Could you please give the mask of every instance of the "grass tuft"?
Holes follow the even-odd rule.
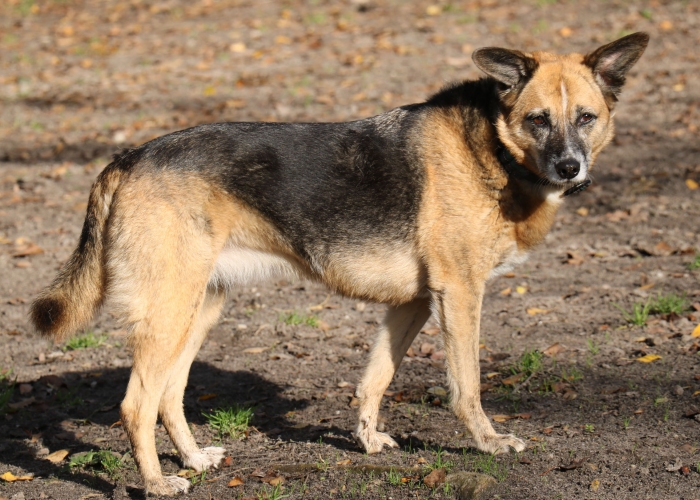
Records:
[[[691,270],[695,270],[700,269],[700,253],[696,253],[693,261],[688,264],[688,268]]]
[[[543,354],[537,350],[529,351],[526,350],[521,356],[517,363],[510,368],[513,374],[523,373],[527,376],[532,375],[542,370],[543,366]]]
[[[253,416],[254,408],[235,405],[233,407],[216,409],[208,413],[203,413],[210,427],[217,432],[219,439],[223,439],[224,435],[228,435],[235,440],[245,433]]]
[[[485,474],[490,475],[500,482],[506,479],[508,472],[507,466],[499,463],[496,459],[496,455],[478,452],[474,454],[467,454],[466,448],[463,450],[465,467],[472,468],[475,472],[479,472]]]
[[[104,343],[108,336],[103,334],[96,335],[91,331],[89,331],[84,334],[74,337],[69,340],[63,348],[64,351],[75,350],[98,347]]]
[[[651,304],[649,300],[645,303],[635,303],[631,311],[627,311],[618,304],[612,304],[621,311],[626,322],[637,326],[644,326],[648,319],[651,309]]]
[[[293,326],[304,324],[313,327],[318,327],[318,317],[314,315],[301,315],[295,312],[293,312],[286,315],[281,315],[280,318],[284,323],[288,325]]]
[[[682,314],[690,309],[690,303],[685,294],[681,295],[673,294],[674,293],[666,295],[658,295],[651,303],[650,309],[653,314]]]
[[[124,466],[123,458],[116,455],[112,452],[108,450],[104,450],[94,451],[92,450],[87,452],[74,455],[70,458],[68,466],[72,469],[75,468],[85,468],[87,467],[94,468],[98,466],[112,479],[117,479],[121,476],[120,471]]]

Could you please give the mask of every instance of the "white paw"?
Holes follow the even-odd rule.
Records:
[[[187,493],[190,487],[190,481],[184,478],[176,476],[164,476],[161,481],[146,484],[146,490],[148,494],[160,496],[174,496],[183,493]]]
[[[399,446],[394,439],[387,434],[375,430],[371,431],[365,427],[364,429],[361,423],[356,432],[356,437],[360,444],[366,451],[369,454],[373,454],[381,452],[384,446],[387,446],[391,448],[398,448]]]
[[[511,434],[505,435],[495,434],[488,436],[483,436],[480,438],[475,438],[476,446],[479,450],[487,453],[496,454],[507,453],[511,451],[511,449],[517,452],[523,451],[527,445],[520,439]]]
[[[191,468],[198,472],[212,468],[217,468],[220,463],[224,458],[226,454],[226,449],[219,447],[207,447],[192,455],[183,458],[183,463],[185,467]]]

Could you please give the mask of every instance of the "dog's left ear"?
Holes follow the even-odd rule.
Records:
[[[614,104],[625,82],[626,74],[639,59],[645,50],[649,40],[649,34],[642,32],[638,32],[622,38],[601,47],[584,57],[583,63],[591,69],[610,106]]]
[[[534,59],[519,51],[493,47],[487,47],[476,50],[473,54],[472,58],[477,67],[489,76],[496,80],[508,89],[516,87],[525,82],[529,79],[537,68],[538,64]]]

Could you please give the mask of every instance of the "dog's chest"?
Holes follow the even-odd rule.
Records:
[[[491,271],[488,280],[502,275],[511,271],[517,266],[525,262],[529,256],[528,252],[518,249],[517,245],[514,244],[504,252],[498,262],[498,263]]]

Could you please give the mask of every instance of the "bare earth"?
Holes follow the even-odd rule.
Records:
[[[548,239],[515,274],[489,283],[482,321],[482,404],[499,429],[529,440],[526,452],[492,458],[475,452],[442,392],[446,382],[439,336],[432,322],[418,337],[383,401],[384,426],[402,448],[367,457],[352,438],[356,415],[352,396],[385,307],[330,296],[322,286],[305,282],[281,282],[236,290],[194,364],[185,398],[186,413],[201,446],[219,442],[202,413],[236,404],[255,406],[251,427],[243,438],[222,438],[231,455],[222,468],[194,478],[190,498],[455,498],[454,487],[430,488],[421,481],[439,457],[451,471],[480,471],[499,481],[492,495],[504,499],[700,499],[700,402],[699,339],[691,335],[700,321],[700,269],[690,269],[700,245],[700,150],[698,146],[700,5],[691,1],[483,1],[444,3],[358,0],[345,2],[315,1],[7,0],[0,7],[0,369],[0,473],[34,477],[31,481],[0,481],[0,498],[143,498],[117,409],[128,381],[130,358],[125,336],[107,307],[93,326],[94,336],[107,335],[98,347],[66,351],[32,334],[26,320],[29,301],[49,281],[77,243],[90,184],[113,152],[170,131],[212,121],[339,121],[364,117],[422,99],[448,81],[479,76],[469,57],[477,46],[500,45],[528,50],[587,51],[626,33],[645,29],[653,36],[648,51],[632,72],[617,111],[618,137],[600,157],[591,189],[567,200]],[[685,295],[687,308],[679,314],[652,314],[644,327],[629,325],[621,313],[660,295]],[[111,450],[123,459],[109,475],[101,465],[68,468],[72,456],[91,450]],[[181,466],[166,433],[159,425],[157,446],[165,473],[178,473]],[[524,353],[539,349],[543,366],[527,382],[517,365]],[[289,324],[292,312],[317,326]],[[45,459],[58,450],[68,450],[66,459]],[[648,363],[637,361],[648,354],[661,357]],[[244,484],[227,486],[237,476]]]

